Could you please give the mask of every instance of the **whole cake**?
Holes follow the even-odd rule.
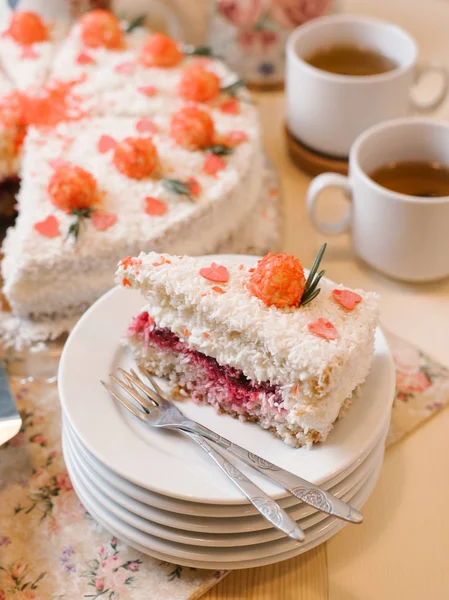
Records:
[[[267,209],[261,206],[261,189],[264,173],[258,114],[237,79],[217,58],[197,56],[194,48],[187,50],[164,34],[149,34],[140,29],[128,33],[115,16],[106,11],[98,10],[85,14],[64,39],[56,25],[50,25],[31,13],[14,13],[0,43],[0,58],[10,70],[0,78],[0,179],[19,176],[21,185],[17,203],[19,216],[4,240],[2,269],[4,292],[15,317],[34,324],[74,318],[112,285],[115,267],[121,256],[146,251],[198,254],[215,252],[242,233],[267,231],[262,222]],[[19,66],[15,69],[11,53],[18,58]]]
[[[141,291],[148,304],[130,325],[127,340],[138,364],[157,376],[165,377],[198,402],[211,404],[219,411],[256,422],[293,446],[302,446],[325,440],[335,421],[349,406],[355,390],[366,378],[372,362],[375,330],[378,323],[378,299],[375,293],[350,290],[323,278],[323,271],[317,273],[321,253],[307,278],[299,261],[293,256],[268,254],[253,268],[224,259],[212,264],[203,258],[152,253],[122,259],[115,277],[118,283]]]

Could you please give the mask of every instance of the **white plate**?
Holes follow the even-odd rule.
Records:
[[[261,558],[265,556],[272,556],[293,550],[297,547],[298,542],[283,535],[280,539],[260,544],[237,547],[202,547],[192,544],[181,544],[154,536],[126,523],[121,519],[114,515],[99,502],[94,497],[88,489],[83,487],[74,471],[70,469],[69,463],[68,471],[80,500],[85,504],[85,499],[100,515],[103,514],[116,527],[120,527],[127,536],[151,550],[164,553],[168,553],[181,559],[192,559],[207,562],[230,562],[247,560],[249,553],[252,559]],[[307,530],[307,541],[311,542],[325,533],[327,529],[333,525],[336,519],[332,517],[327,517]],[[358,491],[364,487],[360,482],[351,497],[356,496]]]
[[[234,535],[235,543],[239,540],[246,540],[245,543],[249,543],[254,531],[270,529],[270,525],[259,515],[253,516],[220,518],[186,515],[165,511],[142,503],[118,491],[96,473],[89,470],[83,455],[79,453],[79,444],[68,432],[66,427],[63,436],[65,444],[69,447],[71,456],[69,460],[80,472],[82,483],[87,486],[96,498],[100,497],[105,498],[136,515],[154,523],[167,527],[198,533]],[[387,429],[376,447],[361,465],[346,479],[331,488],[331,492],[338,497],[345,495],[371,470],[378,459],[378,453],[383,451]],[[302,503],[287,509],[288,514],[297,520],[302,520],[317,517],[317,511],[311,507]]]
[[[104,509],[110,512],[125,523],[153,536],[182,544],[192,544],[197,546],[216,547],[237,547],[263,543],[276,540],[284,537],[283,533],[270,526],[266,529],[241,533],[241,529],[236,533],[212,533],[210,529],[205,533],[193,532],[178,528],[175,524],[168,527],[136,514],[107,496],[86,474],[83,470],[82,464],[77,461],[70,446],[70,439],[64,438],[63,446],[65,460],[71,475],[76,479],[79,488],[86,490]],[[352,498],[366,482],[381,459],[383,452],[383,447],[379,447],[367,462],[366,466],[347,491],[338,496],[349,503]],[[295,516],[295,508],[290,508],[288,512],[298,523],[307,534],[308,529],[328,517],[325,513],[314,511],[310,516],[298,520]],[[226,526],[228,520],[224,519]],[[253,516],[248,518],[254,520]]]
[[[221,518],[257,515],[258,513],[250,503],[237,505],[217,505],[189,502],[171,498],[152,492],[134,484],[121,477],[96,460],[83,445],[76,434],[71,428],[67,420],[63,418],[63,430],[76,447],[76,454],[81,455],[83,464],[96,480],[104,482],[103,491],[112,493],[112,499],[117,500],[116,496],[121,497],[124,493],[131,501],[136,500],[138,504],[142,503],[153,508],[162,509],[164,516],[168,510],[176,514],[191,515],[193,520],[183,519],[188,528],[193,527],[195,531],[205,531],[203,521],[200,517],[210,518],[215,517]],[[373,449],[372,447],[352,465],[324,484],[322,484],[323,489],[330,489],[346,479],[352,472],[362,464]],[[283,508],[301,504],[295,497],[289,496],[278,501]],[[305,517],[313,512],[312,508],[303,505],[303,512],[301,516]],[[390,414],[388,418],[380,437],[384,437],[390,423]],[[375,441],[374,448],[378,445],[379,440]],[[177,526],[183,520],[179,517]],[[194,525],[198,522],[199,529]]]
[[[330,517],[331,523],[323,522],[316,526],[322,533],[312,540],[298,545],[292,550],[275,555],[268,555],[258,558],[253,558],[251,551],[252,546],[248,547],[248,556],[243,560],[234,560],[227,562],[222,560],[212,561],[204,561],[193,558],[183,558],[171,553],[160,552],[145,545],[145,535],[135,529],[125,525],[117,518],[103,510],[88,499],[87,495],[77,490],[83,503],[94,519],[114,535],[136,549],[157,559],[194,568],[234,570],[232,569],[250,568],[268,565],[291,558],[307,551],[319,545],[335,535],[346,523]],[[376,484],[381,468],[381,462],[365,485],[352,500],[353,505],[360,510],[368,499]]]
[[[71,425],[86,446],[98,460],[123,477],[142,487],[164,495],[194,502],[228,504],[244,503],[244,497],[236,487],[212,467],[208,456],[188,440],[172,432],[150,429],[121,410],[100,383],[100,379],[107,380],[110,372],[121,366],[125,368],[134,362],[120,345],[120,340],[131,320],[144,307],[144,300],[138,291],[114,288],[97,301],[80,319],[67,340],[61,358],[58,378],[61,403]],[[337,423],[325,443],[317,445],[311,450],[291,448],[268,432],[251,423],[245,423],[226,415],[218,415],[212,407],[197,405],[189,401],[182,402],[182,410],[188,416],[266,459],[317,484],[321,484],[349,467],[378,439],[393,400],[395,387],[393,361],[384,336],[378,330],[371,372],[347,415]],[[286,496],[285,491],[259,475],[256,481],[269,495],[278,499]],[[234,259],[250,265],[255,263],[256,257],[239,257]],[[203,259],[210,262],[210,257]]]

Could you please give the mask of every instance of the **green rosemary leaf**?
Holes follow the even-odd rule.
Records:
[[[321,279],[324,275],[325,274],[325,270],[322,270],[315,278],[309,288],[308,287],[306,291],[309,296],[317,287]]]
[[[224,156],[232,154],[234,151],[234,149],[228,146],[224,145],[212,145],[206,149],[208,152],[219,156]]]
[[[198,56],[214,58],[218,58],[214,53],[210,46],[203,45],[201,46],[189,46],[184,49],[184,54],[190,56]]]
[[[321,261],[327,246],[326,242],[322,246],[317,254],[311,269],[310,270],[306,283],[306,290],[311,284],[319,267]]]
[[[301,306],[304,306],[309,303],[319,295],[321,291],[321,289],[316,289],[313,293],[309,295],[306,299],[301,301]]]
[[[232,96],[236,96],[238,92],[241,88],[245,86],[245,82],[241,79],[239,79],[234,82],[228,85],[221,88],[221,92],[227,93],[228,94]]]
[[[87,208],[77,209],[72,209],[71,214],[76,218],[69,227],[68,232],[66,238],[67,239],[72,235],[77,242],[80,233],[81,227],[83,224],[85,219],[90,217],[95,210],[94,208],[88,207]]]
[[[192,198],[190,186],[185,181],[174,179],[166,178],[162,179],[162,183],[163,187],[169,191],[178,195],[186,196],[189,200],[193,202],[193,198]]]
[[[141,15],[137,17],[134,20],[130,21],[125,30],[126,34],[131,32],[135,29],[143,26],[145,21],[145,15]]]
[[[327,246],[326,242],[320,249],[315,259],[306,281],[304,292],[300,304],[303,306],[308,303],[315,298],[319,294],[320,290],[318,287],[318,285],[325,272],[326,271],[322,270],[316,275],[325,251]]]
[[[79,221],[77,217],[74,222],[72,222],[69,228],[66,236],[66,240],[68,240],[72,235],[74,238],[76,242],[77,240],[79,235],[80,229]]]

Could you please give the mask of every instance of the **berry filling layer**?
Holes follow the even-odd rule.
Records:
[[[286,412],[281,406],[282,398],[280,387],[266,382],[257,383],[247,378],[242,371],[229,366],[222,366],[215,359],[195,350],[190,349],[177,335],[165,328],[158,328],[146,311],[134,319],[128,331],[129,336],[136,338],[142,342],[148,349],[155,348],[162,354],[171,354],[182,357],[185,368],[185,386],[191,394],[193,400],[200,402],[207,402],[226,411],[249,417],[248,411],[256,407],[280,415]]]

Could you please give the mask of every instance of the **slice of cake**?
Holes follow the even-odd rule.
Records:
[[[15,316],[35,320],[78,316],[97,298],[112,286],[117,262],[123,255],[158,249],[175,253],[186,252],[197,254],[212,252],[234,232],[238,225],[249,219],[260,195],[262,160],[257,122],[250,121],[246,130],[236,133],[227,117],[193,106],[189,106],[179,112],[150,119],[138,118],[100,117],[59,124],[51,130],[31,127],[28,131],[22,155],[21,186],[18,198],[19,214],[15,227],[9,229],[4,244],[5,257],[3,262],[4,292]]]
[[[335,421],[349,406],[355,390],[366,378],[372,361],[375,331],[378,321],[378,299],[375,293],[350,290],[322,278],[315,264],[307,280],[300,262],[292,256],[269,254],[253,268],[223,259],[218,264],[205,258],[142,253],[136,258],[128,257],[119,264],[116,279],[121,285],[141,290],[148,303],[144,311],[134,319],[129,329],[128,342],[138,363],[155,375],[167,378],[196,401],[211,404],[219,411],[259,423],[261,427],[269,429],[291,446],[302,446],[325,440]]]
[[[126,33],[117,17],[107,10],[94,10],[84,14],[80,19],[71,29],[54,59],[50,75],[59,81],[74,80],[79,81],[79,87],[77,91],[80,95],[89,96],[103,90],[122,85],[126,81],[125,72],[136,62],[139,48],[148,36],[148,32],[141,28],[134,29],[131,33]]]
[[[220,110],[226,114],[236,115],[240,113],[241,104],[235,96],[237,92],[236,77],[222,61],[211,57],[195,56],[196,49],[189,49],[187,54],[178,42],[162,34],[149,34],[138,30],[123,36],[115,45],[106,47],[100,43],[93,47],[87,46],[82,33],[97,13],[109,14],[109,19],[114,22],[115,17],[106,11],[92,11],[73,27],[56,58],[51,73],[53,79],[79,81],[76,92],[92,101],[92,107],[96,114],[137,115],[151,116],[179,109],[186,101],[205,103]]]
[[[23,11],[16,11],[11,13],[11,17],[7,29],[0,34],[0,58],[1,66],[17,87],[22,89],[32,86],[38,86],[45,82],[59,44],[66,31],[66,27],[63,23],[45,22],[36,13]]]

